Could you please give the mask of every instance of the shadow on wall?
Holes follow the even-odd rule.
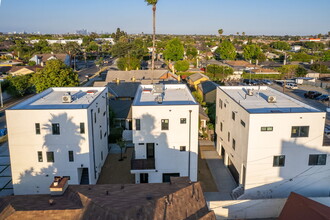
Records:
[[[85,139],[80,133],[80,127],[73,122],[71,117],[69,117],[65,112],[64,114],[54,115],[52,114],[51,118],[47,124],[42,125],[41,134],[46,133],[43,138],[43,144],[39,151],[42,151],[42,162],[39,161],[38,153],[35,151],[35,167],[30,167],[21,173],[19,179],[19,183],[14,184],[15,192],[17,194],[31,194],[48,193],[50,184],[53,182],[54,176],[71,176],[71,182],[76,184],[80,182],[77,177],[77,167],[80,167],[80,160],[86,158],[88,161],[89,157],[88,153],[81,154],[81,144]],[[69,151],[73,151],[73,162],[69,162]],[[59,127],[56,127],[58,123]]]
[[[245,194],[240,199],[271,198],[287,198],[291,192],[294,192],[307,197],[315,197],[330,196],[330,166],[329,151],[322,151],[307,147],[302,144],[298,144],[294,141],[282,141],[282,153],[274,156],[284,155],[285,159],[284,166],[280,167],[273,167],[273,156],[267,158],[261,158],[261,160],[268,160],[265,162],[271,166],[263,170],[260,170],[260,173],[255,172],[252,177],[250,174],[250,179],[253,179],[253,177],[264,176],[265,185],[245,190]],[[268,174],[266,170],[277,169],[279,170],[279,177],[283,180],[268,184],[266,180],[272,178],[273,171]],[[262,182],[251,182],[245,185],[254,184],[262,184]],[[260,160],[255,162],[258,162],[256,163],[260,164]],[[310,166],[309,163],[315,164]],[[270,159],[271,163],[268,163]],[[321,165],[325,163],[325,165]]]
[[[159,170],[160,167],[164,172],[173,173],[180,173],[180,176],[189,176],[188,167],[190,167],[191,175],[194,168],[196,170],[196,174],[190,176],[197,180],[197,171],[198,155],[194,152],[189,152],[189,115],[187,115],[187,132],[186,130],[187,137],[185,141],[177,142],[177,136],[185,134],[183,130],[181,134],[168,133],[164,130],[161,130],[161,121],[156,121],[155,117],[149,114],[144,114],[140,119],[141,126],[141,130],[139,131],[134,130],[135,134],[134,136],[135,148],[139,155],[139,158],[147,158],[146,143],[155,143],[154,148],[155,156],[155,162],[156,170]],[[168,131],[170,131],[172,126],[176,126],[174,121],[170,121],[168,127]],[[180,146],[185,146],[185,150],[183,151],[180,150]],[[158,130],[154,124],[159,123]],[[139,145],[139,143],[143,143],[145,145]],[[157,174],[162,176],[162,173]],[[172,143],[176,145],[171,146]],[[190,161],[190,166],[189,163],[189,159]]]

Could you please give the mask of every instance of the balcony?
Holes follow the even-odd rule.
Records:
[[[131,163],[131,170],[154,170],[155,168],[155,158],[139,159],[135,159],[135,153],[133,150],[133,153]]]

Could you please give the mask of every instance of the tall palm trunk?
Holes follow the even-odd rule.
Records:
[[[155,42],[156,38],[155,40],[156,36],[155,37],[156,33],[156,23],[155,25],[156,21],[156,4],[154,4],[152,9],[153,11],[153,41],[152,56],[152,71],[154,70],[155,66],[154,59],[155,61]]]

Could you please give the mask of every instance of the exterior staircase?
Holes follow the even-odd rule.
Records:
[[[239,199],[244,193],[244,189],[243,185],[239,185],[238,187],[233,190],[232,189],[231,197],[235,200]]]

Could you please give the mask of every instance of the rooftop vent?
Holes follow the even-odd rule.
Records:
[[[276,96],[268,96],[268,100],[267,98],[268,103],[276,103]]]
[[[163,93],[163,84],[158,84],[153,86],[154,92],[155,93]]]
[[[156,97],[155,101],[159,102],[157,103],[160,104],[163,102],[163,98],[162,95],[160,95]]]
[[[65,93],[62,97],[62,103],[71,103],[72,101],[72,97],[70,92]]]
[[[253,96],[253,90],[252,89],[248,89],[247,92],[247,93],[249,96]]]

